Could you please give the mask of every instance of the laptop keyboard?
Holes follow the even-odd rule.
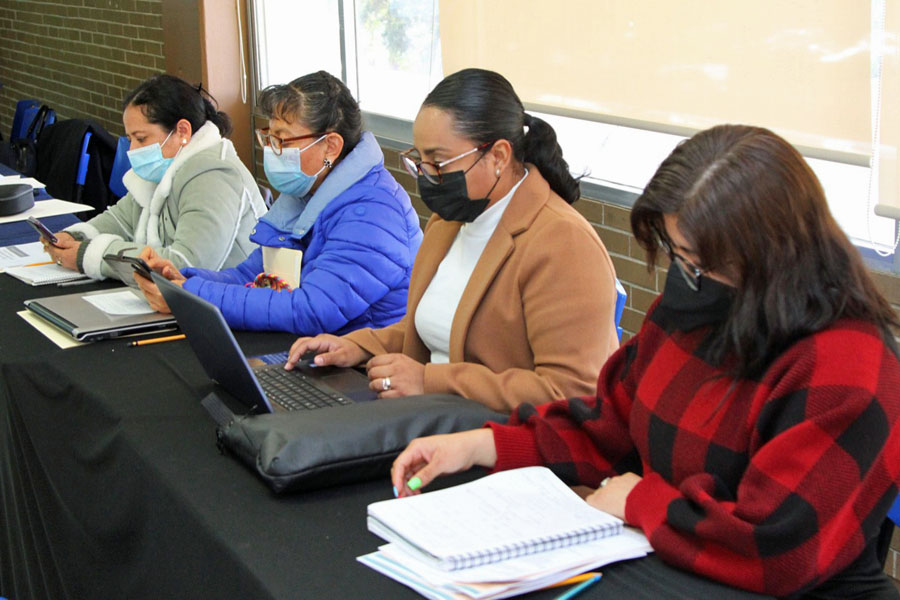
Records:
[[[319,387],[308,377],[297,371],[285,371],[281,365],[271,368],[265,368],[254,371],[270,402],[276,403],[288,410],[307,410],[333,406],[343,406],[352,404],[353,400],[332,390],[326,390]]]

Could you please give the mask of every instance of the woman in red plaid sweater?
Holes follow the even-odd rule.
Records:
[[[394,464],[391,478],[402,496],[412,493],[406,483],[415,476],[425,485],[439,475],[480,465],[500,470],[543,463],[569,483],[597,488],[586,501],[642,529],[660,557],[671,564],[749,590],[781,596],[867,598],[892,589],[876,557],[876,539],[900,482],[900,367],[891,328],[898,325],[895,313],[874,287],[857,252],[830,215],[821,186],[803,158],[784,140],[765,129],[728,125],[704,131],[679,145],[660,167],[631,211],[632,227],[652,266],[660,250],[671,260],[664,291],[651,308],[639,333],[609,359],[600,374],[596,397],[573,398],[539,406],[522,405],[504,426],[415,440]]]

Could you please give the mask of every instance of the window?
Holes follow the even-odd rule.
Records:
[[[532,112],[554,126],[572,174],[585,176],[582,181],[584,189],[609,188],[624,192],[633,198],[639,195],[662,161],[684,137],[676,135],[567,117],[545,113]],[[871,213],[871,207],[864,209],[870,169],[863,166],[807,157],[807,161],[823,185],[832,213],[845,232],[855,244],[862,247],[889,250],[893,244],[896,224],[895,220],[873,216],[870,223],[866,216]]]
[[[257,89],[262,89],[272,84],[288,82],[306,73],[324,70],[338,77],[342,75],[341,17],[339,2],[321,2],[289,0],[257,0],[254,4],[254,20],[256,29]]]
[[[443,77],[442,69],[437,0],[256,0],[253,5],[256,25],[257,83],[258,89],[277,83],[286,83],[309,72],[324,70],[344,80],[366,113],[411,121],[427,93]]]
[[[890,250],[898,222],[873,215],[866,201],[870,173],[867,165],[869,104],[868,13],[838,0],[803,0],[787,8],[778,0],[764,0],[772,10],[748,9],[744,5],[722,4],[713,9],[703,0],[686,0],[661,12],[657,2],[646,10],[628,0],[574,1],[571,9],[561,12],[541,0],[320,0],[255,0],[258,86],[288,81],[304,73],[323,68],[345,80],[366,114],[367,126],[379,135],[407,145],[411,140],[410,123],[425,96],[444,74],[465,66],[495,68],[510,78],[531,113],[547,120],[556,130],[573,174],[583,174],[586,194],[627,204],[637,196],[662,160],[686,134],[718,122],[750,122],[772,127],[799,146],[821,181],[836,219],[858,247]],[[705,56],[709,45],[695,43],[706,35],[720,51],[713,57]],[[773,76],[784,86],[784,93],[771,93]],[[440,37],[439,12],[444,16],[446,39]],[[573,10],[594,16],[573,22]],[[548,40],[539,47],[521,42],[530,39]]]

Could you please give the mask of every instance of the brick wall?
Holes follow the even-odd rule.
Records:
[[[125,94],[151,75],[165,70],[162,39],[161,0],[62,0],[39,2],[31,0],[3,0],[0,4],[0,100],[0,129],[6,139],[11,126],[16,101],[27,98],[39,99],[56,110],[59,118],[93,118],[115,135],[122,135],[121,103]]]

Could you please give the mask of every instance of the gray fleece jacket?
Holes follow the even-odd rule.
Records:
[[[116,272],[102,259],[105,254],[124,251],[128,255],[137,255],[144,246],[152,246],[160,256],[170,260],[179,268],[196,267],[216,270],[233,266],[243,261],[256,246],[248,239],[257,220],[266,210],[256,182],[238,157],[230,141],[221,137],[215,124],[208,122],[194,133],[190,142],[181,149],[158,184],[142,179],[130,169],[122,179],[128,193],[103,213],[86,222],[74,225],[64,230],[83,240],[78,256],[78,268],[93,278],[117,277]]]

